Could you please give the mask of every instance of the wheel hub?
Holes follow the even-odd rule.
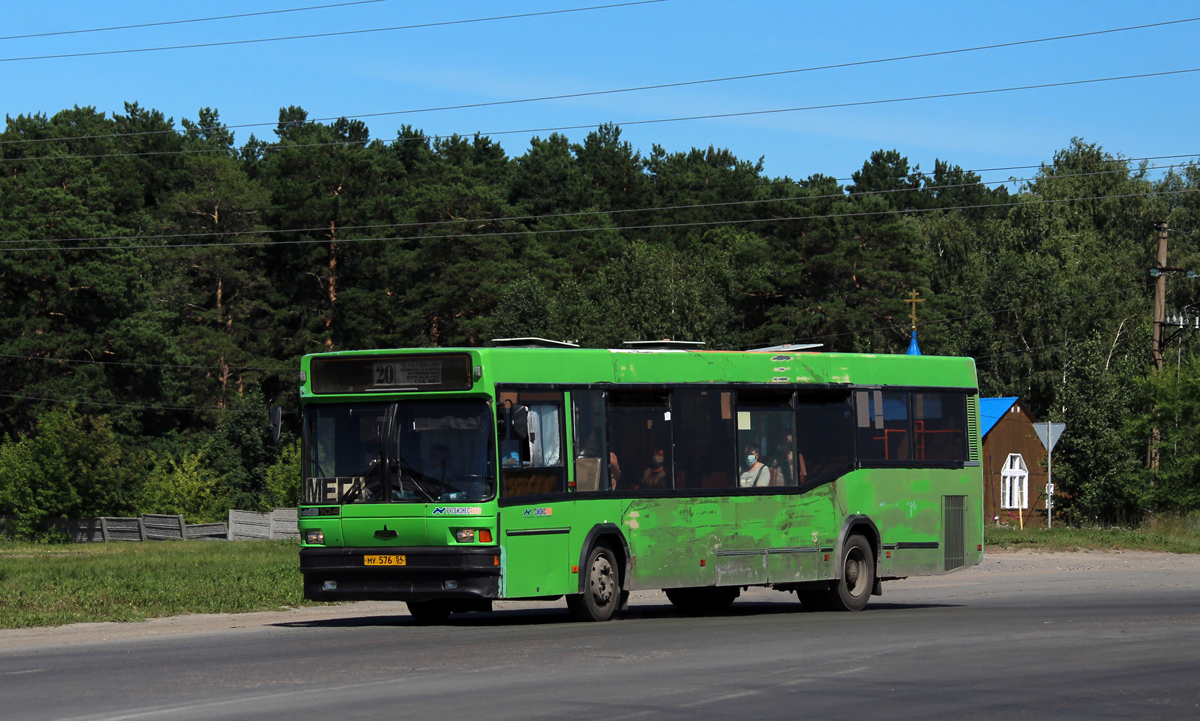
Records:
[[[853,549],[847,555],[844,567],[844,575],[848,589],[853,593],[857,594],[860,576],[865,573],[864,560],[856,551],[858,549]]]
[[[612,568],[605,558],[598,558],[591,568],[590,583],[592,595],[601,605],[607,605],[613,596]]]

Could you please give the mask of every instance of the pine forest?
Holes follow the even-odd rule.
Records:
[[[344,349],[479,346],[499,337],[538,336],[600,347],[660,338],[703,341],[712,349],[745,349],[790,342],[819,343],[828,351],[903,353],[910,340],[909,293],[920,293],[918,336],[923,353],[975,357],[984,396],[1020,396],[1040,419],[1066,422],[1071,430],[1054,451],[1054,474],[1063,518],[1076,523],[1134,523],[1148,514],[1200,510],[1200,363],[1187,328],[1169,328],[1161,370],[1150,354],[1158,223],[1169,227],[1171,268],[1200,268],[1200,165],[1123,157],[1118,150],[1075,137],[1037,167],[1011,169],[1009,182],[987,184],[949,158],[922,169],[899,150],[874,151],[851,177],[768,177],[762,158],[739,158],[715,144],[682,152],[632,147],[608,124],[574,138],[554,133],[515,150],[485,136],[434,138],[407,126],[391,141],[374,140],[361,120],[314,121],[298,106],[281,109],[275,131],[239,142],[211,108],[178,123],[156,111],[129,104],[111,116],[88,107],[8,118],[0,145],[0,509],[21,535],[36,536],[47,518],[154,513],[181,513],[193,522],[223,518],[227,509],[295,505],[298,492],[298,361],[304,353]],[[1180,272],[1168,274],[1166,308],[1183,315],[1200,303],[1197,281]],[[279,446],[268,440],[267,407],[281,404],[287,429]],[[1147,471],[1147,453],[1158,453],[1158,466]]]

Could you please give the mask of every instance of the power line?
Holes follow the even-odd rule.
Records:
[[[1058,343],[1045,345],[1021,350],[1005,351],[999,351],[980,356],[976,356],[973,358],[977,364],[985,362],[993,362],[998,358],[1016,355],[1041,355],[1051,351],[1064,349],[1070,342],[1069,340]]]
[[[37,33],[0,37],[0,41],[37,38],[145,28],[167,26],[263,16],[360,5],[373,4],[391,0],[355,0],[355,1],[276,10],[263,11],[199,18],[145,23],[116,26]]]
[[[922,328],[954,322],[1037,308],[1049,305],[1058,305],[1065,301],[1083,300],[1125,293],[1130,291],[1149,287],[1149,283],[1141,283],[1121,288],[1080,296],[1072,296],[1057,300],[1047,301],[966,315],[946,318],[932,321],[917,322],[918,328]],[[894,324],[867,330],[841,331],[842,332],[800,337],[797,342],[834,338],[880,332],[895,331],[898,326]],[[906,325],[900,322],[900,326]]]
[[[283,372],[291,370],[288,366],[274,367],[250,367],[233,364],[226,366],[214,366],[183,364],[154,363],[116,361],[110,361],[90,359],[86,360],[0,353],[0,358],[19,360],[33,360],[66,364],[158,368],[192,369],[199,370],[225,370],[228,366],[230,370],[244,371]]]
[[[574,212],[398,223],[387,223],[339,226],[341,231],[352,231],[426,227],[459,223],[474,224],[535,220],[540,221],[592,216],[741,206],[785,202],[852,198],[915,192],[942,191],[959,188],[1034,182],[1042,178],[1012,178],[1000,181],[983,181],[867,191],[844,192],[815,195],[805,195],[720,202]],[[247,231],[141,234],[137,235],[28,239],[0,239],[0,245],[20,243],[55,243],[162,239],[263,236],[291,233],[324,232],[328,227],[314,227],[252,230]],[[1128,168],[1110,170],[1059,174],[1045,178],[1061,179],[1128,173]],[[1199,154],[1116,159],[1112,162],[1173,158],[1195,157]],[[1190,163],[1175,163],[1162,166],[1151,166],[1148,170],[1159,170],[1186,167]],[[1036,166],[1014,166],[1010,169],[1042,167]],[[833,179],[839,183],[853,178]],[[964,169],[964,173],[978,172]]]
[[[1023,206],[1158,196],[1181,195],[1200,192],[1200,188],[1082,197],[1034,200],[915,209],[885,210],[781,217],[636,225],[632,226],[598,226],[582,228],[551,229],[399,236],[363,238],[280,240],[270,242],[196,243],[164,245],[138,245],[2,248],[0,252],[23,252],[27,251],[58,252],[100,250],[168,250],[185,248],[267,246],[328,244],[332,242],[343,245],[371,242],[390,242],[412,240],[442,240],[465,238],[496,238],[520,236],[555,235],[607,231],[653,230],[690,227],[736,226],[758,223],[772,223],[841,218],[853,218]]]
[[[1041,38],[978,46],[816,66],[794,69],[623,88],[550,95],[527,98],[370,113],[336,117],[314,118],[307,122],[326,122],[341,119],[359,119],[464,109],[470,109],[637,92],[755,79],[928,58],[1088,37],[1200,21],[1198,17],[1163,22]],[[0,145],[10,144],[142,136],[175,133],[174,129],[120,133],[13,140],[0,140]],[[225,130],[278,125],[277,121],[201,127],[201,131]]]
[[[104,56],[174,50],[232,46],[296,40],[358,35],[405,30],[457,25],[565,14],[661,3],[670,0],[633,0],[629,2],[554,10],[495,16],[462,20],[444,21],[378,28],[328,32],[275,37],[187,44],[170,46],[70,53],[18,57],[0,58],[0,63],[7,62]]]
[[[1179,75],[1200,72],[1200,67],[1129,75],[969,91],[963,91],[916,96],[748,111],[742,111],[629,121],[612,124],[620,127],[718,119],[857,107],[994,94]],[[129,153],[111,153],[79,155],[38,156],[14,158],[0,158],[0,162],[17,162],[50,160],[164,156],[169,155],[198,155],[229,152],[223,148],[199,148]],[[319,143],[263,144],[256,149],[262,151],[303,148],[365,146],[372,143],[394,145],[402,142],[438,140],[467,137],[463,134],[455,133],[448,135],[422,135],[391,140],[373,139],[358,141],[347,140]],[[472,135],[488,136],[552,132],[594,128],[595,124],[572,125],[479,132]]]
[[[1146,288],[1149,284],[1143,283],[1097,293],[1075,296],[1069,296],[1047,301],[974,314],[918,323],[919,327],[925,327],[964,320],[1043,307],[1049,305],[1060,305],[1070,301],[1086,300]],[[189,369],[204,369],[209,367],[203,366],[176,364],[150,364],[113,361],[83,361],[35,356],[21,356],[1,353],[0,356],[17,359],[105,365],[126,365]],[[805,337],[800,340],[808,340],[891,331],[896,329],[894,325],[865,330],[859,330]],[[972,357],[977,361],[990,358],[996,355],[1016,354],[1022,351],[1012,351]],[[256,370],[286,371],[290,368],[262,368]],[[939,300],[953,296],[939,295]]]
[[[1064,297],[1052,300],[966,315],[944,318],[934,321],[925,321],[917,324],[923,328],[930,326],[1043,307],[1049,305],[1060,305],[1070,301],[1087,300],[1149,287],[1149,283],[1144,282],[1121,288],[1090,294]],[[187,369],[208,369],[217,370],[221,367],[180,364],[156,364],[114,361],[77,360],[38,356],[25,356],[10,354],[0,354],[0,356],[14,359],[87,364],[155,367]],[[799,340],[812,340],[895,330],[895,324],[866,330],[860,330],[804,337]],[[280,368],[239,368],[239,370],[259,370],[272,372],[287,371],[291,369],[285,365]],[[975,361],[1006,353],[998,353],[987,356],[974,356]],[[963,296],[952,296],[941,294],[938,299]],[[757,347],[757,344],[742,349]],[[1011,354],[1017,352],[1005,352]]]
[[[84,405],[131,408],[135,409],[157,411],[192,411],[196,412],[207,411],[234,413],[260,413],[260,410],[236,409],[231,408],[171,405],[159,405],[117,401],[106,401],[74,397],[70,398],[54,396],[38,396],[0,390],[0,398],[4,398],[59,403],[72,403]]]

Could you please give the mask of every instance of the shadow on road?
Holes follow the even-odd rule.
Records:
[[[668,604],[641,604],[629,607],[618,616],[617,621],[714,618],[729,619],[767,615],[799,615],[818,620],[822,618],[844,618],[851,614],[806,611],[799,603],[749,601],[736,603],[725,612],[701,614],[683,612]],[[445,622],[433,625],[465,628],[476,627],[539,626],[576,623],[565,607],[540,607],[454,614]],[[283,628],[364,628],[369,627],[424,626],[408,615],[374,615],[276,623],[271,625]],[[901,603],[873,602],[863,613],[870,614],[882,612],[934,608],[954,608],[963,604],[943,603]]]

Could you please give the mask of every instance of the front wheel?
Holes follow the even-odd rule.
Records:
[[[588,621],[607,621],[612,617],[625,598],[620,587],[620,579],[619,568],[614,554],[608,547],[597,545],[589,552],[585,568],[587,575],[584,593],[567,596],[567,605],[572,614],[578,619]]]
[[[848,538],[841,554],[842,571],[841,577],[826,594],[826,606],[829,610],[842,611],[860,611],[865,608],[870,598],[875,582],[874,554],[871,546],[865,538],[859,535],[853,535]]]

